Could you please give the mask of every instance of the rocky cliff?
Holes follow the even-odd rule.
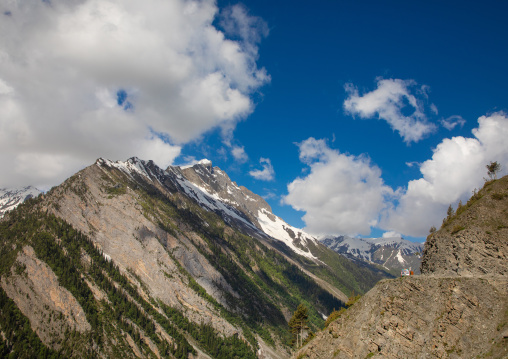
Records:
[[[464,205],[444,220],[442,228],[429,236],[425,245],[422,267],[422,275],[381,281],[363,297],[320,333],[293,357],[298,358],[364,358],[368,357],[413,358],[508,358],[508,264],[506,260],[508,237],[508,177],[494,181],[489,182]]]
[[[504,276],[508,275],[508,176],[498,180],[487,182],[482,190],[474,194],[466,204],[458,208],[449,218],[444,218],[442,229],[430,235],[427,239],[424,250],[424,256],[421,267],[422,273],[431,274],[470,276],[499,275]]]

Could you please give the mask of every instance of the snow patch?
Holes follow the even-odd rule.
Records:
[[[294,232],[296,236],[300,235],[300,237],[302,244],[308,244],[307,240],[314,241],[318,241],[310,236],[301,235],[305,233],[300,230],[289,225],[278,217],[271,214],[274,218],[273,220],[268,216],[268,212],[264,209],[260,209],[258,213],[257,219],[263,231],[270,236],[278,240],[283,242],[297,254],[313,259],[317,259],[308,249],[306,251],[294,245],[293,240],[286,229],[289,229]]]
[[[399,252],[398,250],[396,257],[400,264],[405,264],[406,262],[404,258],[403,258],[401,254],[401,250],[399,248]]]

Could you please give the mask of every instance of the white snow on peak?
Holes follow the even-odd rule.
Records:
[[[27,187],[7,188],[0,189],[0,218],[2,218],[5,212],[12,210],[22,203],[26,199],[30,197],[36,197],[42,192],[36,188],[31,186],[25,186]]]
[[[179,167],[169,167],[167,171],[172,171],[175,175],[175,179],[188,196],[194,199],[205,209],[211,211],[217,210],[223,213],[228,217],[233,218],[242,222],[254,230],[258,229],[249,221],[239,214],[237,210],[225,203],[223,199],[214,194],[210,193],[206,189],[195,184],[186,179],[182,174]]]
[[[197,164],[206,165],[210,165],[213,163],[209,160],[207,159],[203,159],[199,161],[198,160]]]
[[[186,169],[191,168],[198,164],[205,166],[210,165],[212,165],[212,163],[210,160],[206,159],[201,159],[203,160],[195,161],[194,161],[186,165],[177,166],[180,167],[182,169]]]
[[[97,161],[97,165],[100,166],[103,164],[107,165],[107,166],[116,168],[122,171],[127,174],[132,178],[132,173],[136,172],[142,176],[143,176],[149,180],[151,180],[149,175],[146,171],[145,167],[142,161],[138,157],[134,157],[124,161],[117,161],[113,162],[113,161],[107,159],[101,158]]]
[[[257,219],[263,231],[270,236],[285,243],[291,249],[298,254],[313,259],[317,259],[310,251],[306,251],[296,246],[293,242],[293,240],[286,229],[291,230],[297,237],[300,232],[301,234],[300,238],[303,245],[308,244],[307,239],[316,242],[317,240],[305,234],[305,233],[298,229],[289,225],[278,217],[272,214],[274,221],[269,217],[268,212],[264,209],[260,209],[258,213]]]
[[[332,249],[337,250],[340,248],[340,252],[345,253],[367,260],[372,261],[372,253],[374,253],[377,248],[384,247],[391,247],[397,251],[393,253],[385,260],[389,260],[393,255],[401,264],[405,264],[407,262],[403,257],[403,255],[407,255],[411,253],[420,252],[423,250],[423,244],[409,241],[400,237],[380,238],[355,238],[347,236],[342,236],[331,240],[324,238],[320,239],[323,241],[328,242]]]

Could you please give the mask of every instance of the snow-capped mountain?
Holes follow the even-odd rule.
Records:
[[[263,198],[231,180],[227,174],[218,167],[213,167],[210,160],[202,160],[190,166],[170,166],[164,170],[160,168],[151,161],[144,161],[134,157],[124,161],[112,161],[101,158],[94,163],[104,171],[117,170],[128,176],[131,188],[151,188],[149,192],[165,193],[165,196],[176,197],[182,196],[186,198],[182,203],[189,203],[186,199],[192,199],[194,203],[207,211],[216,213],[230,227],[248,236],[256,239],[285,257],[336,297],[347,301],[347,296],[341,291],[363,293],[370,289],[378,280],[392,276],[372,264],[355,263],[331,250],[312,236],[297,228],[293,227],[272,213],[271,207]],[[206,218],[201,218],[200,226],[215,226],[215,223],[208,223]],[[187,207],[188,212],[194,212],[193,208]],[[118,191],[122,192],[122,187],[119,183]]]
[[[317,259],[311,248],[320,244],[317,239],[301,230],[290,225],[277,216],[273,214],[270,206],[263,198],[244,187],[238,185],[230,179],[228,175],[218,167],[212,167],[211,161],[207,160],[202,160],[196,164],[191,166],[180,167],[185,178],[204,193],[211,197],[219,200],[230,205],[237,210],[241,212],[260,230],[265,234],[284,243],[297,254],[313,259]]]
[[[355,238],[347,236],[338,236],[340,237],[322,239],[321,242],[338,253],[352,259],[357,259],[370,262],[377,263],[390,270],[399,270],[403,268],[411,268],[415,273],[419,273],[422,251],[423,253],[423,243],[417,243],[409,241],[399,237],[383,238]]]
[[[30,186],[25,187],[5,189],[0,189],[0,219],[4,216],[5,212],[9,211],[15,208],[20,204],[26,200],[33,197],[37,197],[42,192],[36,188]]]

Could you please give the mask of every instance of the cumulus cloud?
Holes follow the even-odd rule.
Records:
[[[262,170],[253,170],[248,173],[253,177],[258,180],[268,181],[272,181],[274,179],[275,173],[272,165],[270,159],[261,157],[259,161],[263,168]]]
[[[248,159],[248,155],[247,155],[243,146],[232,146],[231,148],[231,152],[236,161],[240,163],[245,163]]]
[[[387,213],[381,224],[383,228],[397,231],[404,234],[414,236],[426,236],[431,226],[439,227],[449,205],[454,204],[461,200],[466,201],[471,195],[473,190],[482,186],[486,172],[485,165],[492,161],[498,161],[505,169],[508,165],[508,147],[505,142],[508,137],[508,117],[506,113],[500,112],[478,118],[478,127],[472,131],[474,137],[468,138],[459,136],[444,140],[434,149],[432,158],[422,163],[420,167],[422,178],[410,181],[406,189],[402,191],[397,205],[392,207]]]
[[[129,0],[32,1],[4,2],[0,6],[0,85],[0,167],[10,169],[0,174],[2,187],[17,184],[52,185],[101,156],[121,160],[134,155],[155,160],[160,166],[167,166],[178,156],[182,145],[197,138],[212,128],[223,125],[232,128],[254,110],[250,94],[271,80],[266,70],[257,66],[259,40],[268,33],[266,25],[261,19],[249,15],[244,7],[236,6],[219,11],[213,0],[194,1],[174,0],[163,1],[147,0],[142,2]],[[219,19],[223,30],[214,26],[215,19]]]
[[[392,231],[387,231],[389,232],[384,232],[382,235],[383,238],[400,238],[402,237],[400,233]]]
[[[458,115],[454,115],[440,121],[443,127],[444,127],[448,130],[453,130],[458,124],[461,128],[465,123],[466,121],[462,117]]]
[[[314,234],[356,234],[369,235],[372,226],[388,231],[382,236],[395,236],[399,234],[416,237],[426,237],[431,226],[439,227],[449,205],[457,206],[458,200],[467,201],[474,189],[482,187],[487,173],[485,166],[491,161],[497,161],[504,169],[508,168],[508,147],[505,142],[508,137],[508,115],[502,111],[478,118],[478,127],[472,131],[473,137],[458,136],[444,139],[433,151],[433,157],[421,163],[407,163],[413,166],[419,166],[421,178],[410,181],[405,188],[392,189],[384,184],[380,169],[374,165],[364,156],[347,155],[328,147],[325,141],[310,138],[299,144],[300,160],[310,167],[310,172],[288,184],[288,193],[282,201],[294,208],[305,212],[303,219],[306,225],[306,230]]]
[[[385,197],[393,195],[393,191],[383,183],[380,169],[371,163],[367,157],[348,155],[330,148],[324,140],[310,138],[298,144],[300,153],[299,159],[310,167],[310,171],[306,176],[296,179],[288,185],[288,194],[283,198],[283,202],[290,205],[294,208],[306,212],[303,218],[306,225],[306,230],[316,235],[327,234],[358,234],[369,235],[371,227],[377,224],[380,213],[385,205]]]
[[[367,93],[360,95],[358,89],[351,83],[344,85],[348,96],[343,105],[346,113],[365,119],[370,119],[376,117],[385,121],[396,131],[397,131],[406,143],[417,142],[435,130],[436,126],[428,121],[425,114],[422,98],[427,99],[428,86],[418,86],[416,82],[412,80],[390,79],[377,78],[377,89]],[[438,110],[434,105],[433,109]]]

